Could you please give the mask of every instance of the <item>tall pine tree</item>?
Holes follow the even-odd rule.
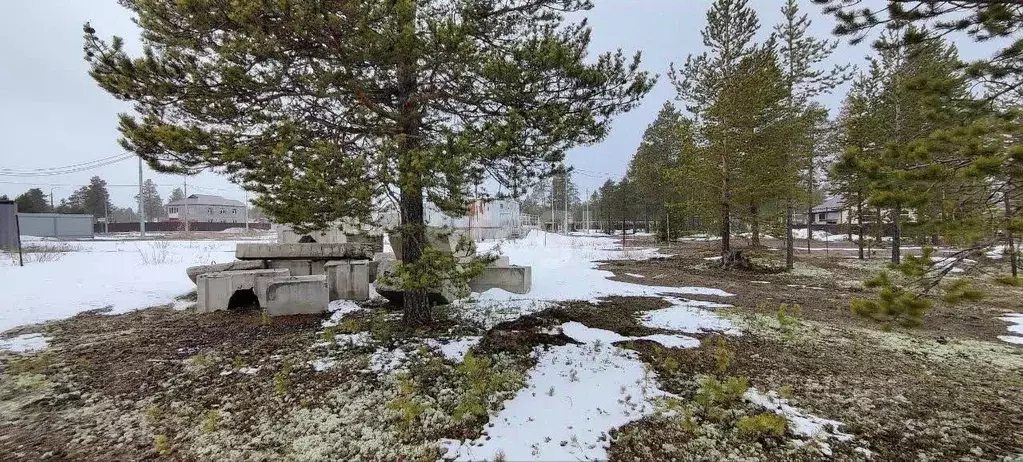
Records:
[[[388,194],[399,203],[404,260],[397,269],[404,289],[405,323],[416,325],[431,322],[426,283],[457,272],[454,267],[437,267],[430,249],[425,249],[424,200],[429,200],[451,214],[464,214],[473,185],[484,183],[484,175],[502,185],[509,195],[518,196],[531,177],[547,175],[573,145],[597,142],[606,135],[612,117],[635,106],[654,81],[639,69],[639,54],[629,59],[619,52],[587,57],[591,31],[585,22],[567,23],[564,15],[591,9],[589,0],[384,0],[353,2],[294,1],[260,2],[122,0],[143,30],[143,55],[134,59],[125,52],[121,38],[106,43],[86,24],[85,50],[94,80],[114,96],[133,102],[137,116],[121,114],[122,146],[146,159],[156,170],[181,173],[207,167],[218,168],[259,195],[256,204],[275,220],[301,228],[322,228],[341,217],[370,218],[375,198]]]

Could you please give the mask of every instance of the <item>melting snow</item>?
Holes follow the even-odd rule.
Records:
[[[632,278],[637,278],[641,279],[646,277],[643,275],[631,273],[623,273],[627,276],[634,277]]]
[[[329,303],[328,310],[331,314],[330,318],[326,320],[321,324],[323,328],[337,326],[346,315],[355,312],[365,309],[352,301],[348,300],[337,300]]]
[[[528,377],[527,386],[505,404],[504,409],[490,420],[494,427],[484,428],[484,436],[475,441],[446,440],[441,443],[448,448],[447,457],[463,460],[493,459],[502,452],[506,460],[563,460],[606,459],[607,431],[653,413],[655,409],[651,400],[667,394],[658,389],[653,376],[648,374],[635,352],[614,347],[609,343],[626,338],[612,332],[589,328],[577,323],[566,323],[563,327],[564,333],[585,344],[556,346],[545,350],[537,349],[538,363]]]
[[[741,333],[731,322],[701,307],[708,307],[713,308],[730,306],[705,302],[688,301],[666,298],[675,304],[671,307],[657,310],[648,311],[641,316],[640,321],[646,327],[672,330],[689,333],[700,333],[708,331],[718,331],[733,334]]]
[[[38,333],[31,333],[29,334],[22,334],[5,340],[0,338],[0,350],[7,350],[15,352],[33,352],[45,349],[48,345],[48,338],[42,334]]]
[[[848,441],[852,439],[852,435],[841,432],[838,428],[845,424],[838,421],[822,418],[809,414],[789,405],[787,400],[778,397],[776,393],[772,391],[767,394],[762,394],[755,388],[750,388],[745,394],[745,398],[752,403],[763,407],[786,418],[789,422],[789,428],[794,434],[816,440],[821,446],[822,451],[826,456],[831,454],[830,447],[822,440],[833,439],[841,441]]]
[[[1010,314],[1000,318],[1000,319],[1009,323],[1008,330],[1012,335],[1005,335],[997,337],[1001,340],[1010,343],[1023,345],[1023,314],[1016,313]]]
[[[425,343],[429,346],[440,351],[443,356],[448,359],[455,362],[462,362],[468,351],[480,341],[482,337],[476,336],[470,336],[448,341],[447,343],[434,339],[424,339]]]

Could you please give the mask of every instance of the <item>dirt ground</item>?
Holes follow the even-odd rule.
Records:
[[[461,391],[457,367],[429,357],[403,381],[387,382],[365,373],[371,353],[354,345],[327,351],[337,364],[321,373],[308,366],[343,335],[364,333],[400,349],[412,338],[483,335],[475,350],[501,378],[489,397],[492,412],[513,392],[534,347],[573,341],[548,329],[568,320],[634,337],[660,332],[637,322],[643,312],[669,306],[661,298],[611,297],[598,304],[570,302],[487,329],[442,313],[440,325],[431,332],[405,332],[385,307],[325,332],[320,315],[267,319],[257,311],[204,314],[158,307],[117,315],[91,313],[7,333],[45,332],[52,348],[35,354],[0,353],[0,459],[175,460],[248,459],[437,460],[435,441],[442,437],[471,438],[486,421],[453,424],[447,415],[454,404],[444,397]],[[746,404],[708,413],[709,407],[696,409],[695,425],[677,413],[652,416],[615,430],[608,454],[614,460],[1023,460],[1023,348],[997,340],[1007,329],[999,315],[1023,311],[1023,291],[979,280],[987,299],[953,306],[938,302],[919,328],[887,330],[850,312],[849,298],[869,296],[858,283],[883,266],[882,260],[859,262],[834,254],[801,255],[794,273],[723,271],[714,264],[714,243],[688,243],[661,250],[670,257],[641,261],[611,261],[601,265],[619,280],[647,285],[716,287],[735,296],[693,298],[732,305],[717,310],[742,328],[743,335],[695,334],[704,344],[695,349],[669,349],[644,341],[628,343],[657,375],[660,386],[686,402],[698,402],[706,378],[741,378],[760,390],[780,390],[792,405],[818,416],[839,421],[852,440],[831,443],[831,458],[795,445],[790,435],[751,437],[734,428],[734,420],[754,411]],[[426,411],[404,402],[409,386],[429,399]],[[411,408],[425,414],[411,427],[406,419]],[[778,313],[782,304],[800,307]]]

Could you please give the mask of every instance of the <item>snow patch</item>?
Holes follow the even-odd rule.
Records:
[[[1013,313],[1000,318],[1002,320],[1011,324],[1007,328],[1011,335],[1005,335],[997,337],[1002,341],[1015,344],[1023,345],[1023,314]]]
[[[462,362],[465,356],[472,347],[479,343],[482,337],[476,336],[470,336],[451,340],[445,343],[436,339],[424,339],[425,343],[432,348],[438,350],[445,358],[455,362]]]
[[[698,339],[686,336],[658,334],[639,337],[633,337],[623,336],[617,333],[603,329],[591,328],[577,322],[572,321],[561,325],[560,328],[565,335],[572,338],[577,341],[589,344],[600,342],[607,344],[625,341],[647,340],[659,343],[666,347],[673,348],[689,348],[698,347],[700,343]]]
[[[331,314],[330,318],[322,322],[321,326],[325,328],[337,326],[346,315],[355,312],[365,309],[352,301],[348,300],[336,300],[330,302],[327,309]]]
[[[547,350],[537,349],[538,363],[527,378],[527,386],[505,404],[504,409],[490,420],[493,427],[484,427],[484,436],[474,441],[445,440],[440,443],[448,449],[445,458],[460,460],[494,459],[502,452],[507,460],[607,460],[607,431],[654,413],[655,407],[652,400],[667,394],[658,389],[653,376],[647,373],[636,353],[611,346],[589,344],[554,346]],[[605,333],[591,333],[591,337],[583,336],[587,328],[583,327],[577,332],[582,338],[605,339],[611,338]]]
[[[664,329],[689,333],[701,333],[709,331],[716,331],[738,336],[742,332],[726,319],[720,317],[704,308],[710,308],[729,307],[730,305],[701,301],[696,301],[667,298],[666,299],[674,304],[672,307],[649,311],[640,316],[640,323],[646,327]]]
[[[646,277],[643,275],[631,273],[623,273],[627,276],[634,277],[632,278],[637,278],[641,279]]]
[[[844,426],[842,422],[826,419],[809,414],[789,405],[787,400],[778,397],[776,392],[771,391],[766,394],[761,393],[755,388],[750,388],[744,395],[747,401],[767,409],[786,418],[789,422],[789,429],[796,435],[817,440],[835,439],[839,441],[850,441],[854,436],[840,431],[839,427]],[[826,444],[822,444],[822,451],[827,455],[831,453]]]
[[[33,352],[43,350],[48,347],[48,338],[42,334],[38,333],[30,333],[16,336],[9,339],[0,339],[0,350],[5,350],[22,353]]]

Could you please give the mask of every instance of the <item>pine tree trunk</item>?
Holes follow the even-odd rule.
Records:
[[[398,88],[396,96],[402,102],[400,114],[400,137],[398,145],[398,164],[400,191],[400,207],[403,245],[402,252],[402,263],[406,265],[417,265],[421,261],[425,244],[425,233],[422,177],[415,158],[420,142],[420,126],[422,122],[413,98],[418,88],[414,50],[404,47],[399,52],[399,61],[397,70]],[[426,289],[404,290],[404,322],[412,327],[431,323],[432,317]],[[398,8],[399,26],[406,40],[402,40],[406,45],[414,42],[415,27],[416,9],[414,4],[408,9]]]
[[[785,252],[786,270],[792,270],[794,267],[794,250],[793,231],[794,205],[794,200],[790,196],[786,205],[785,227],[786,227],[785,233],[786,247]]]
[[[1017,259],[1014,235],[1011,227],[1012,211],[1012,206],[1011,204],[1007,185],[1004,197],[1005,216],[1007,226],[1006,231],[1008,247],[1008,254],[1010,262],[1011,275],[1014,279],[1018,277],[1018,263]]]
[[[864,251],[864,245],[865,241],[864,237],[863,212],[863,205],[862,192],[857,190],[857,210],[858,232],[859,233],[858,240],[858,257],[861,261],[865,258]]]
[[[896,205],[892,211],[892,218],[893,228],[892,245],[891,262],[897,264],[901,262],[901,205]]]
[[[806,242],[807,254],[812,253],[811,245],[812,237],[812,225],[813,217],[812,206],[807,209],[806,238]]]
[[[757,204],[751,204],[750,210],[752,219],[751,220],[751,247],[761,247],[760,235],[759,210]]]
[[[721,238],[721,253],[724,258],[730,251],[730,230],[729,179],[728,174],[729,170],[727,153],[722,157],[722,169],[721,226],[720,230]],[[725,258],[721,259],[724,263]]]

